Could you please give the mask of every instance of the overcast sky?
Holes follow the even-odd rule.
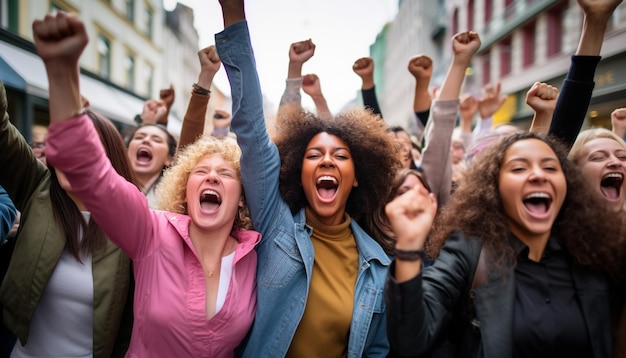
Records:
[[[267,98],[277,106],[284,89],[288,62],[288,51],[291,43],[311,38],[316,45],[315,56],[304,65],[303,74],[314,73],[320,77],[321,85],[331,111],[336,112],[347,102],[354,98],[356,93],[360,88],[360,78],[352,72],[351,66],[357,58],[369,55],[369,46],[374,43],[376,36],[387,22],[392,21],[397,12],[397,0],[247,0],[246,5],[246,14],[250,29],[262,89]],[[200,36],[200,48],[214,44],[214,34],[224,29],[218,0],[181,0],[180,2],[194,9],[195,24]],[[223,67],[216,77],[215,83],[224,93],[229,93],[229,88]],[[313,108],[312,101],[303,92],[303,106]],[[177,1],[165,0],[166,9],[172,9]]]

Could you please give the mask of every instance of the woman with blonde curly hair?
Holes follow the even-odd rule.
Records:
[[[256,253],[254,249],[261,235],[251,230],[244,211],[243,191],[238,160],[241,151],[234,142],[207,138],[188,146],[178,157],[177,162],[163,178],[161,189],[165,208],[172,211],[156,211],[149,208],[145,196],[116,172],[104,153],[90,120],[81,111],[78,72],[78,60],[88,42],[87,33],[79,18],[60,12],[33,23],[36,47],[46,66],[50,85],[50,132],[47,150],[49,162],[66,175],[75,196],[80,199],[110,240],[126,252],[133,262],[135,280],[134,319],[128,357],[219,357],[232,356],[251,326],[256,308]]]

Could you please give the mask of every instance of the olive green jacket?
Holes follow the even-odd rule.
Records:
[[[4,86],[0,83],[0,169],[0,185],[4,186],[21,214],[20,225],[12,258],[0,289],[0,308],[4,325],[15,334],[22,344],[26,344],[28,338],[31,319],[45,287],[65,247],[65,238],[54,218],[49,189],[52,174],[33,154],[28,144],[20,133],[10,122],[6,112],[7,102]],[[128,346],[132,324],[132,293],[129,288],[132,284],[131,260],[117,247],[107,240],[105,247],[92,252],[94,299],[93,356],[100,357],[123,356]]]

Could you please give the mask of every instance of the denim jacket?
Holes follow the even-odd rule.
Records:
[[[243,356],[256,357],[272,357],[285,356],[305,310],[314,262],[313,246],[310,238],[313,229],[306,224],[304,207],[294,215],[280,196],[279,185],[280,157],[276,145],[270,140],[266,127],[263,111],[263,102],[252,48],[246,22],[238,22],[215,35],[216,47],[229,77],[233,105],[231,125],[242,151],[241,162],[241,172],[246,199],[255,229],[262,234],[262,242],[257,246],[258,260],[257,279],[258,307],[254,323],[243,351]],[[383,294],[384,282],[390,260],[379,245],[351,219],[351,228],[358,247],[360,267],[357,278],[347,353],[349,357],[376,356],[386,356],[389,348],[385,328],[386,318]]]

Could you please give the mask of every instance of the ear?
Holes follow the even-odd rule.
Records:
[[[358,187],[359,183],[358,185],[358,179],[355,177],[353,185],[353,187]]]
[[[166,167],[170,167],[172,163],[173,159],[171,156],[168,156],[168,157],[165,162],[164,164]]]
[[[243,208],[244,206],[245,205],[243,196],[241,196],[239,201],[238,206],[239,208]]]

